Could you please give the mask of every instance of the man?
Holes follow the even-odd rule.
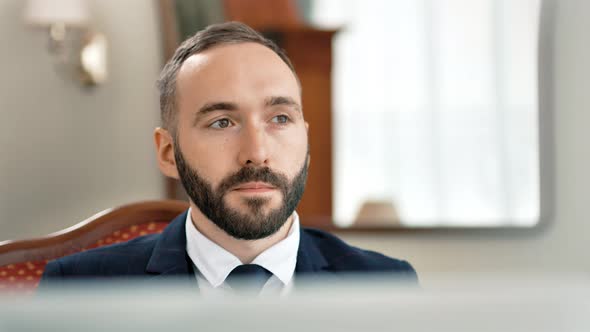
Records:
[[[271,42],[244,24],[234,22],[210,26],[184,42],[164,68],[158,82],[163,127],[156,129],[154,134],[159,167],[166,176],[180,179],[190,198],[190,209],[178,217],[159,235],[146,236],[124,243],[93,250],[60,259],[47,265],[41,287],[49,280],[92,277],[131,276],[165,276],[188,277],[205,295],[235,288],[234,275],[248,276],[242,280],[257,280],[259,289],[268,292],[288,292],[293,284],[294,275],[369,272],[383,272],[404,280],[417,281],[415,272],[409,263],[349,246],[334,236],[318,230],[301,229],[295,209],[303,194],[310,159],[307,134],[308,128],[301,105],[301,89],[294,69],[284,52]]]

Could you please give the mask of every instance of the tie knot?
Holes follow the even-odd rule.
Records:
[[[235,290],[245,288],[259,292],[268,280],[272,274],[262,266],[255,264],[243,264],[245,265],[240,265],[233,269],[228,276],[225,281],[231,288]]]

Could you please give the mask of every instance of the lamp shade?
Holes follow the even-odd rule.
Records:
[[[400,226],[400,220],[397,211],[393,202],[388,200],[367,200],[362,205],[355,219],[354,226],[369,226],[367,227],[376,226]]]
[[[28,0],[26,6],[24,19],[27,24],[38,26],[50,26],[56,24],[64,24],[67,26],[86,26],[89,16],[86,0]]]

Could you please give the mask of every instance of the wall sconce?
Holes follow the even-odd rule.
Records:
[[[48,49],[55,59],[58,72],[77,79],[82,83],[89,86],[97,85],[103,83],[107,77],[107,41],[103,34],[92,31],[88,28],[89,18],[89,11],[85,0],[29,0],[26,5],[25,16],[25,22],[29,25],[47,30],[49,40]]]

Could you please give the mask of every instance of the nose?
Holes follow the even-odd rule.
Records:
[[[242,128],[240,142],[239,163],[243,166],[268,166],[269,159],[268,146],[268,140],[264,129],[254,124],[247,124]]]

